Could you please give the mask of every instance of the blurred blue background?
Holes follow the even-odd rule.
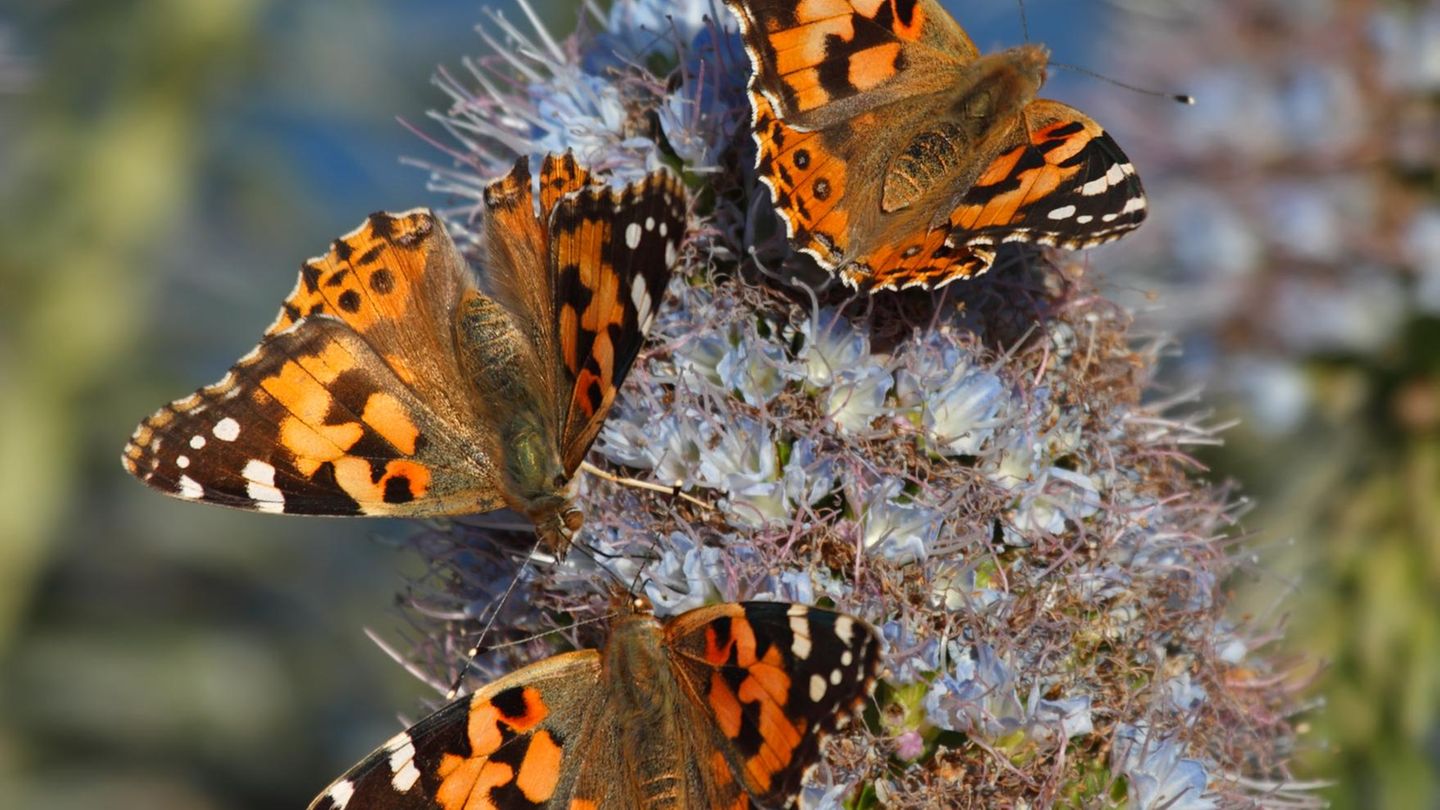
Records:
[[[434,69],[480,52],[481,2],[377,0],[0,0],[0,560],[0,807],[223,808],[301,806],[331,778],[396,730],[395,716],[432,697],[364,636],[366,626],[405,646],[390,605],[419,563],[396,549],[405,524],[266,517],[181,503],[150,492],[120,471],[118,451],[137,421],[160,404],[216,379],[252,345],[293,283],[295,268],[373,210],[439,203],[401,156],[444,159],[395,120],[419,122],[449,101],[428,82]],[[1224,27],[1191,33],[1172,1],[1029,0],[1030,38],[1050,45],[1057,61],[1095,67],[1136,83],[1179,89],[1217,63],[1232,64],[1291,38],[1290,9],[1324,17],[1332,4],[1229,0],[1199,13],[1217,16],[1269,5],[1277,19],[1256,42],[1228,42]],[[1435,650],[1422,643],[1405,648],[1404,676],[1371,677],[1375,662],[1337,673],[1347,697],[1323,733],[1357,778],[1332,794],[1340,806],[1418,806],[1434,801]],[[1166,190],[1213,170],[1216,163],[1186,164],[1172,147],[1196,120],[1156,102],[1066,71],[1055,71],[1045,93],[1094,112],[1132,153],[1153,191],[1158,224],[1092,259],[1123,293],[1171,288],[1171,241],[1194,230],[1167,211]],[[1331,537],[1311,535],[1320,503],[1366,478],[1363,469],[1312,491],[1310,511],[1257,512],[1246,526],[1272,541],[1294,536],[1303,551],[1283,576],[1257,576],[1250,600],[1271,610],[1296,581],[1317,582],[1315,616],[1345,616],[1364,597],[1354,545],[1365,524],[1352,524],[1345,577],[1315,576],[1309,561],[1329,558]],[[1352,414],[1280,434],[1242,429],[1239,453],[1210,452],[1216,478],[1237,470],[1248,487],[1291,508],[1283,483],[1294,478],[1274,449],[1321,446],[1314,436],[1366,441]],[[1418,507],[1413,521],[1395,528],[1400,567],[1419,576],[1417,614],[1382,617],[1395,634],[1433,640],[1438,543]],[[1009,1],[947,3],[983,51],[1022,42],[1019,9]],[[1344,660],[1353,639],[1336,619],[1317,632],[1301,619],[1290,633],[1294,650]],[[1414,693],[1399,728],[1376,709],[1374,721],[1352,727],[1396,677]],[[1236,344],[1213,340],[1220,318],[1185,327],[1186,345],[1223,353]],[[556,35],[573,30],[575,0],[535,3]],[[1255,406],[1240,394],[1216,397],[1220,417],[1252,417]],[[1403,436],[1377,448],[1375,468],[1417,446]],[[1243,388],[1214,363],[1198,373],[1222,391]],[[1372,755],[1383,750],[1394,768],[1377,777]],[[1237,114],[1213,125],[1242,130],[1251,123]],[[1381,486],[1379,511],[1404,483]],[[1432,351],[1418,338],[1401,338],[1406,351]],[[1326,51],[1338,71],[1364,69]],[[1404,505],[1433,503],[1436,492],[1422,491]],[[1167,50],[1154,44],[1163,34],[1187,45]],[[1324,746],[1309,736],[1304,756],[1317,757]],[[1321,756],[1316,772],[1344,778]],[[1377,368],[1392,352],[1351,364]]]

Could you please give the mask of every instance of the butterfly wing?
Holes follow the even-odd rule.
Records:
[[[555,324],[555,277],[549,266],[550,243],[549,212],[566,196],[595,184],[597,180],[567,152],[564,156],[545,155],[539,178],[539,210],[537,214],[528,157],[521,157],[508,175],[488,185],[484,191],[485,269],[484,284],[490,295],[504,306],[539,359],[560,356]],[[558,364],[538,361],[529,373],[536,375],[539,389],[545,392],[547,402],[559,403],[562,386]]]
[[[809,606],[778,603],[749,602],[717,605],[688,612],[667,623],[665,632],[672,662],[690,692],[697,723],[709,728],[731,774],[759,806],[786,806],[796,799],[806,772],[818,761],[820,740],[843,722],[872,688],[879,662],[879,637],[865,622],[844,614]]]
[[[978,52],[965,31],[933,0],[726,0],[741,25],[742,36],[752,63],[752,90],[764,95],[784,121],[801,129],[823,129],[901,99],[945,90],[955,67],[975,58]]]
[[[686,194],[678,177],[661,169],[617,192],[605,186],[589,186],[555,199],[549,218],[550,246],[549,268],[554,282],[554,326],[559,346],[562,463],[569,473],[577,469],[599,431],[621,385],[640,350],[670,280],[686,228]]]
[[[444,384],[460,378],[449,330],[455,303],[474,283],[453,242],[429,212],[417,210],[397,215],[375,214],[356,231],[335,241],[327,255],[305,262],[298,283],[259,345],[217,383],[160,409],[137,428],[121,457],[126,469],[147,484],[177,497],[260,511],[328,515],[379,515],[471,513],[500,507],[488,447],[466,400]]]
[[[750,92],[757,175],[767,187],[792,243],[828,269],[838,271],[885,234],[928,228],[927,213],[913,209],[881,216],[882,193],[895,156],[904,153],[911,137],[947,114],[957,88],[966,84],[965,69],[979,56],[975,46],[955,20],[933,0],[864,2],[828,0],[795,4],[764,0],[729,0],[740,23],[752,65]]]
[[[936,286],[987,270],[997,247],[1004,242],[1025,242],[1076,249],[1111,241],[1138,227],[1147,215],[1147,199],[1133,166],[1115,141],[1092,119],[1072,107],[1043,98],[1025,106],[1022,123],[959,200],[944,227],[914,232],[906,238],[880,243],[842,272],[850,283],[870,287]]]
[[[1117,238],[1136,227],[1144,216],[1144,197],[1132,167],[1111,138],[1090,118],[1055,101],[1031,100],[1044,77],[1046,50],[1033,44],[982,57],[956,21],[934,0],[812,0],[788,4],[777,0],[728,0],[739,18],[752,66],[751,95],[758,176],[766,184],[793,244],[857,288],[933,287],[984,272],[995,259],[997,245],[1010,240],[1083,248]]]
[[[559,655],[521,669],[490,684],[466,698],[452,702],[386,743],[333,783],[309,805],[312,810],[454,810],[488,807],[492,810],[535,810],[549,806],[573,769],[584,738],[583,727],[597,703],[597,684],[601,675],[599,655],[594,649]]]

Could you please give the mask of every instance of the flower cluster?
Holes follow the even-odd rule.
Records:
[[[1255,641],[1260,629],[1228,622],[1219,583],[1237,567],[1223,543],[1234,510],[1229,494],[1197,481],[1184,447],[1214,440],[1211,428],[1143,397],[1161,344],[1135,344],[1126,311],[1092,294],[1073,267],[1041,254],[1005,258],[988,278],[945,291],[867,296],[774,281],[804,276],[803,258],[789,255],[755,177],[744,86],[748,66],[725,8],[709,3],[618,0],[608,15],[590,12],[602,30],[559,42],[539,26],[524,30],[495,15],[486,30],[496,56],[467,64],[467,77],[441,76],[455,104],[437,117],[454,140],[454,166],[434,167],[433,188],[469,201],[513,156],[566,148],[621,180],[663,161],[678,163],[700,199],[684,264],[591,459],[672,490],[660,493],[581,476],[587,522],[576,551],[559,564],[526,562],[522,537],[491,526],[447,525],[416,539],[435,571],[416,586],[411,605],[428,637],[411,660],[443,685],[483,620],[492,651],[475,662],[485,679],[557,648],[594,644],[613,583],[640,587],[664,615],[719,601],[765,598],[835,606],[881,627],[887,642],[884,673],[867,724],[833,743],[802,798],[805,806],[837,808],[847,801],[905,807],[1094,804],[1125,797],[1133,807],[1207,808],[1285,791],[1291,730],[1284,719],[1293,702]],[[462,229],[471,211],[452,211]],[[512,586],[526,598],[499,599]]]

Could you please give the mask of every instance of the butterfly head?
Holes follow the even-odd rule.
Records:
[[[958,93],[953,103],[953,111],[958,114],[961,121],[969,120],[986,122],[1011,120],[1037,96],[1047,77],[1049,50],[1043,45],[1028,43],[1003,51],[985,56],[966,68],[965,92]],[[969,137],[976,140],[990,129],[972,126],[973,132]]]
[[[574,538],[584,523],[584,515],[573,499],[569,484],[555,493],[544,495],[528,500],[523,511],[534,523],[537,536],[545,548],[558,559],[563,560]]]

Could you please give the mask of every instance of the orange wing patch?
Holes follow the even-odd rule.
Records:
[[[375,213],[360,228],[336,240],[327,255],[304,262],[295,288],[284,303],[276,320],[264,333],[268,335],[283,331],[302,318],[322,314],[338,317],[363,335],[381,321],[402,319],[426,266],[427,252],[422,247],[437,225],[428,212],[415,211],[399,215]]]
[[[755,139],[758,151],[757,166],[759,175],[770,189],[776,210],[786,225],[788,236],[802,249],[826,264],[837,264],[848,252],[850,221],[848,210],[841,204],[846,190],[846,163],[825,149],[819,133],[802,131],[791,127],[778,118],[768,98],[752,89],[751,96],[754,112]]]
[[[558,782],[563,755],[562,748],[542,726],[550,711],[539,691],[531,687],[515,686],[484,698],[478,694],[472,699],[467,721],[468,756],[446,753],[439,764],[440,785],[435,794],[436,803],[445,810],[467,810],[499,807],[492,799],[495,790],[511,784],[538,807],[550,799]],[[504,762],[492,757],[506,745],[519,746]]]

